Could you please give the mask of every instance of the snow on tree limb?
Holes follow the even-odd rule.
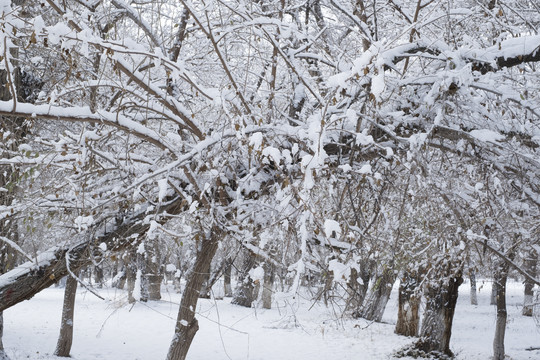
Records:
[[[0,275],[0,312],[24,300],[28,300],[37,293],[57,282],[63,277],[85,266],[92,264],[92,259],[103,257],[103,251],[97,246],[105,242],[109,253],[116,253],[128,249],[137,248],[140,239],[150,227],[150,221],[144,221],[147,215],[144,210],[132,216],[125,218],[121,224],[108,224],[102,229],[91,228],[77,237],[82,239],[72,245],[55,246],[41,253],[33,261],[25,263],[4,274]],[[184,203],[182,198],[175,198],[159,207],[159,213],[178,214],[184,209]],[[69,270],[66,258],[69,254]]]

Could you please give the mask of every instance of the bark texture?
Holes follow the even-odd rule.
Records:
[[[450,349],[450,343],[452,324],[456,305],[458,297],[458,289],[463,281],[462,277],[460,275],[451,277],[444,282],[435,283],[430,285],[426,292],[426,306],[423,319],[420,340],[415,344],[415,348],[427,354],[431,354],[435,356],[448,356],[452,358],[453,354]]]
[[[392,287],[396,279],[393,269],[391,267],[384,269],[383,273],[377,278],[373,284],[367,303],[362,312],[361,316],[367,320],[379,322],[381,321],[385,309],[391,294]]]
[[[218,228],[214,226],[208,239],[203,240],[201,249],[197,255],[193,269],[188,278],[185,289],[183,293],[175,329],[175,333],[172,340],[166,360],[185,360],[193,339],[198,329],[198,322],[195,316],[195,311],[201,289],[206,278],[206,273],[217,250],[220,238],[222,237],[222,231]]]
[[[240,275],[239,282],[236,289],[231,303],[237,305],[247,307],[251,307],[253,303],[256,299],[254,284],[252,280],[249,275],[249,271],[256,266],[256,258],[250,251],[245,251],[243,264],[242,268],[242,272]]]
[[[499,262],[496,269],[494,281],[497,285],[496,299],[497,315],[495,329],[495,334],[493,344],[494,360],[505,360],[505,349],[504,342],[507,318],[506,297],[506,287],[509,265],[504,262]]]
[[[231,283],[232,267],[232,261],[231,259],[227,259],[227,263],[225,268],[224,271],[224,296],[227,297],[232,297],[233,295],[232,287]]]
[[[347,284],[347,291],[348,297],[347,306],[347,310],[351,311],[352,316],[355,318],[361,317],[361,308],[365,299],[369,285],[370,275],[369,271],[364,270],[364,266],[360,272],[355,269],[351,269],[351,272],[349,280]]]
[[[396,334],[407,336],[417,336],[419,327],[419,313],[420,299],[416,292],[417,292],[419,284],[418,277],[410,273],[406,272],[403,275],[400,282],[398,305],[398,317],[395,330]]]
[[[71,276],[68,276],[65,289],[60,331],[58,340],[54,355],[62,357],[69,357],[73,339],[74,309],[77,286],[77,280]]]
[[[471,305],[478,305],[477,295],[477,291],[476,276],[475,272],[471,270],[469,274],[470,282],[470,299]]]
[[[3,312],[0,312],[0,360],[9,360],[9,358],[5,352],[2,339],[3,337]]]
[[[522,315],[527,316],[533,316],[533,301],[534,293],[533,289],[535,284],[528,279],[525,279],[524,298],[523,308],[522,311]],[[537,250],[531,249],[528,253],[526,258],[524,264],[525,271],[534,277],[537,275],[537,269],[538,255]]]
[[[262,296],[262,307],[265,309],[270,309],[271,307],[274,280],[275,276],[274,265],[268,262],[266,262],[263,267],[264,267],[264,278]]]

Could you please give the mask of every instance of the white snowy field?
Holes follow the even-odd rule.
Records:
[[[199,329],[187,358],[194,360],[225,359],[244,360],[310,360],[337,359],[342,360],[391,359],[394,351],[415,340],[393,334],[397,311],[397,296],[395,288],[381,324],[341,318],[337,308],[327,308],[300,298],[300,306],[282,303],[281,307],[268,310],[243,308],[231,305],[229,300],[200,300],[198,308]],[[83,289],[77,294],[74,326],[75,326],[72,358],[78,360],[152,360],[165,358],[173,332],[180,296],[164,289],[162,301],[127,305],[125,292],[114,289],[101,289],[102,295],[110,300],[102,301]],[[52,355],[58,335],[63,295],[63,288],[49,288],[31,299],[5,311],[4,345],[11,360],[28,359],[61,359]],[[454,322],[451,347],[459,359],[490,359],[495,320],[495,308],[489,305],[490,283],[486,281],[479,291],[479,306],[469,304],[469,287],[467,283],[462,285]],[[513,360],[540,359],[540,350],[526,351],[530,347],[540,347],[540,331],[532,318],[520,316],[523,285],[515,282],[509,284],[507,301],[509,313],[506,341],[507,356]]]

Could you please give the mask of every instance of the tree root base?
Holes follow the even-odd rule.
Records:
[[[449,360],[454,359],[454,356],[436,351],[425,351],[419,348],[414,344],[409,346],[408,346],[399,350],[395,352],[394,356],[398,358],[409,357],[416,358],[432,359]]]

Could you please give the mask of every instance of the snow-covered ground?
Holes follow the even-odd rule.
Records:
[[[394,351],[415,340],[393,334],[397,311],[397,298],[395,289],[381,324],[341,318],[337,308],[327,308],[300,298],[301,306],[283,303],[281,307],[269,310],[244,308],[230,305],[230,300],[200,300],[198,309],[200,329],[195,338],[188,357],[194,360],[224,359],[245,360],[262,360],[389,359]],[[78,360],[152,360],[165,358],[173,332],[180,295],[164,290],[162,301],[127,305],[125,292],[113,289],[104,289],[100,292],[110,300],[105,303],[83,289],[79,291],[76,302],[74,343],[71,358]],[[58,335],[63,293],[63,288],[49,288],[31,299],[5,311],[4,345],[11,360],[28,359],[61,359],[52,355]],[[470,306],[467,283],[462,285],[454,322],[451,347],[459,359],[490,359],[495,320],[495,308],[489,305],[491,283],[486,281],[479,291],[479,306]],[[509,316],[506,340],[507,355],[513,360],[540,359],[540,350],[526,351],[530,347],[540,347],[540,332],[533,319],[520,316],[523,284],[510,282],[508,292],[508,304]]]

